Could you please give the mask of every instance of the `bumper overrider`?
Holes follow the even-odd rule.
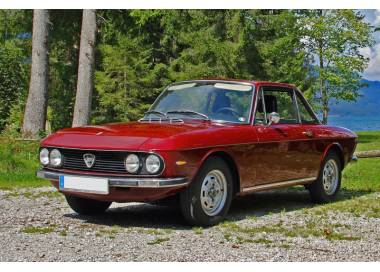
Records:
[[[164,188],[179,187],[188,185],[189,181],[186,177],[164,178],[159,178],[125,177],[102,176],[90,175],[76,175],[50,171],[44,170],[38,170],[36,174],[39,178],[47,179],[53,181],[59,181],[60,176],[68,176],[90,178],[100,178],[107,179],[109,187],[136,188]]]

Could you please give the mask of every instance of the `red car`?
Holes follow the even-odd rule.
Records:
[[[344,128],[322,125],[301,93],[293,85],[276,83],[238,80],[196,80],[176,83],[167,87],[143,118],[136,122],[111,124],[62,129],[41,141],[40,160],[43,167],[36,175],[51,180],[54,186],[64,194],[70,207],[79,214],[91,214],[103,212],[114,202],[150,202],[177,196],[184,218],[191,224],[208,226],[218,223],[228,213],[232,198],[254,192],[303,184],[310,192],[311,199],[316,202],[326,202],[334,199],[340,188],[342,170],[353,157],[357,141],[357,135]]]

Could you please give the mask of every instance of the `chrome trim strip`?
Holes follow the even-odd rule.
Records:
[[[144,188],[164,188],[182,186],[189,184],[189,180],[185,177],[169,178],[140,178],[136,177],[130,178],[106,176],[106,177],[102,176],[82,175],[68,175],[64,173],[53,172],[42,170],[38,170],[36,174],[37,177],[50,180],[58,181],[60,175],[69,176],[80,176],[89,178],[93,177],[94,178],[101,178],[108,179],[109,185],[111,187],[122,187],[127,188],[131,187]]]
[[[301,115],[300,116],[299,106],[297,100],[295,88],[293,88],[292,91],[293,104],[295,104],[297,113],[298,124],[302,124]]]
[[[255,191],[259,191],[264,190],[277,188],[282,187],[286,187],[288,186],[301,184],[316,180],[318,178],[316,177],[309,177],[311,178],[306,178],[291,180],[281,182],[277,182],[268,184],[264,184],[250,187],[244,188],[243,188],[242,192]]]

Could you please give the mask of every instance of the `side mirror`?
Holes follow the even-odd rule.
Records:
[[[280,119],[280,115],[278,113],[274,112],[273,112],[269,114],[268,119],[269,122],[268,122],[267,126],[271,126],[270,125],[279,123]]]

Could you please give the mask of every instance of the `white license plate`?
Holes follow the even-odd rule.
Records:
[[[62,191],[70,191],[90,193],[99,194],[108,194],[109,192],[108,180],[107,179],[99,178],[85,177],[75,176],[65,176],[61,175],[59,178],[59,189]]]

